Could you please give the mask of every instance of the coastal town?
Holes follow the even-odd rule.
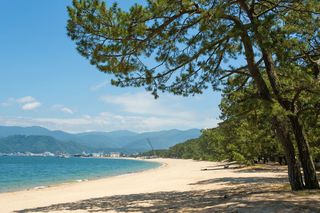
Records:
[[[23,152],[18,152],[16,153],[0,153],[0,156],[29,156],[48,157],[54,157],[67,158],[74,157],[87,158],[91,157],[96,158],[115,158],[126,157],[128,156],[124,154],[119,152],[115,152],[105,153],[101,152],[97,153],[88,153],[84,152],[79,154],[58,153],[46,152],[41,153]]]

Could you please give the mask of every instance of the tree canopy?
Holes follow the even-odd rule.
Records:
[[[293,190],[306,188],[313,189],[319,187],[312,156],[309,147],[310,139],[306,137],[318,125],[320,88],[319,76],[320,64],[320,5],[317,0],[270,0],[266,1],[254,0],[237,0],[233,1],[219,0],[147,0],[145,5],[135,4],[126,12],[114,4],[109,8],[102,0],[73,0],[73,6],[69,7],[68,35],[76,42],[77,50],[102,72],[113,74],[112,84],[121,87],[144,87],[157,98],[161,91],[185,96],[199,94],[210,87],[214,90],[224,90],[225,96],[230,96],[223,103],[231,113],[224,114],[229,121],[237,110],[249,117],[245,110],[248,106],[250,112],[255,108],[269,115],[267,120],[271,123],[265,128],[271,128],[282,145],[288,164],[289,179]],[[310,112],[317,114],[314,122],[309,123]],[[297,156],[301,163],[304,175],[303,181]]]

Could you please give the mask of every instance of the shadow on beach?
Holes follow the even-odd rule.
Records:
[[[308,197],[291,192],[282,185],[288,181],[284,177],[272,178],[254,178],[226,178],[210,179],[190,184],[193,185],[204,185],[214,183],[227,184],[223,189],[211,190],[205,190],[178,192],[174,191],[124,195],[104,197],[54,205],[31,209],[27,209],[17,212],[26,212],[75,211],[98,212],[106,212],[110,211],[117,212],[240,212],[293,212],[320,212],[319,200],[319,196],[318,192],[308,192]]]
[[[236,177],[238,178],[230,177],[219,178],[209,179],[190,184],[191,185],[205,185],[209,184],[220,183],[232,185],[239,184],[251,184],[251,186],[256,184],[260,185],[261,183],[266,184],[281,184],[286,183],[288,178],[284,176],[281,176],[277,177]]]

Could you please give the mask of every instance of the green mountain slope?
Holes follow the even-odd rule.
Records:
[[[52,137],[48,136],[31,136],[17,135],[13,135],[0,139],[0,153],[7,153],[24,152],[41,153],[45,152],[60,153],[80,153],[84,151],[91,151],[91,149],[87,147],[78,144],[74,142],[66,142],[60,141]]]
[[[109,132],[90,132],[73,134],[61,131],[53,131],[40,127],[26,127],[4,126],[0,126],[0,138],[15,135],[38,136],[48,136],[61,142],[64,141],[73,141],[73,146],[77,145],[80,147],[88,147],[95,151],[106,151],[104,152],[116,151],[128,153],[146,151],[152,149],[147,140],[148,138],[155,149],[166,149],[178,143],[181,143],[189,139],[200,137],[200,129],[180,130],[175,130],[177,129],[170,130],[140,133],[137,133],[125,130]],[[41,146],[42,138],[32,138],[35,140],[39,140],[39,146]],[[7,144],[8,149],[12,148],[13,144]],[[14,149],[12,149],[15,153]]]

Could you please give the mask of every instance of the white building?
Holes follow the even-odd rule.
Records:
[[[112,152],[111,154],[110,152],[110,157],[115,158],[119,158],[120,157],[120,153],[118,152]]]

